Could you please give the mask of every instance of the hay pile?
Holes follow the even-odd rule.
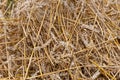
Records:
[[[97,80],[120,80],[120,0],[0,0],[0,80],[40,80]]]

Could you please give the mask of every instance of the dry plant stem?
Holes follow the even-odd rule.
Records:
[[[25,80],[27,76],[29,68],[30,67],[32,58],[34,54],[34,50],[33,48],[31,55],[31,57],[30,57],[28,66],[26,70],[26,73],[24,79]],[[36,40],[37,39],[38,39],[39,36],[42,28],[45,17],[47,11],[47,7],[46,9],[43,17],[43,19],[40,26],[37,36]],[[34,49],[36,45],[37,44],[34,44]],[[48,56],[48,55],[47,54],[47,56]]]
[[[8,26],[6,25],[6,21],[2,12],[1,10],[0,12],[0,17],[3,18],[4,26],[4,34],[5,34],[4,38],[5,42],[5,48],[6,46],[5,50],[7,55],[7,61],[8,65],[7,63],[8,68],[8,72],[9,78],[9,80],[11,76],[10,69],[12,67],[10,67],[9,54],[8,50],[6,49],[8,48],[7,43],[7,30]]]
[[[32,80],[108,80],[106,79],[113,80],[119,80],[120,76],[120,59],[119,61],[120,55],[120,1],[118,0],[0,0],[0,79],[7,80],[27,80],[25,79]]]
[[[99,68],[97,69],[100,69],[106,77],[110,77],[112,80],[116,80],[116,78],[115,78],[105,70],[102,68],[95,62],[91,60],[89,60]]]

